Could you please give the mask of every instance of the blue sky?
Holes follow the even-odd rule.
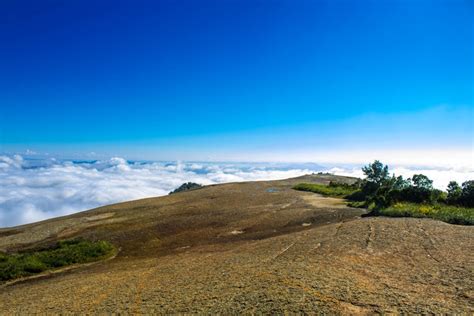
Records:
[[[472,160],[474,147],[473,58],[473,4],[469,1],[99,1],[44,1],[4,1],[0,3],[0,152],[24,152],[28,150],[74,156],[101,155],[119,155],[136,159],[233,160],[317,160],[321,153],[367,152],[395,150],[401,153],[415,150],[464,152]]]

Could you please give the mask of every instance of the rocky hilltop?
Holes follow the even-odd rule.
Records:
[[[334,314],[411,313],[452,313],[474,314],[474,227],[453,225],[429,219],[361,217],[365,210],[347,207],[342,200],[322,197],[317,194],[292,190],[293,185],[300,182],[327,183],[332,180],[350,182],[354,179],[327,175],[311,175],[289,180],[222,184],[162,197],[122,203],[28,225],[0,230],[0,250],[10,252],[47,246],[61,240],[78,237],[93,240],[107,240],[118,248],[119,252],[114,258],[0,285],[0,308],[2,314],[61,313],[204,313],[311,313],[318,312]]]

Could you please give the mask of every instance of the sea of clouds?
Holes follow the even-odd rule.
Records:
[[[111,159],[86,161],[62,160],[52,158],[44,159],[26,159],[19,155],[0,155],[0,228],[28,223],[85,210],[104,205],[141,198],[165,195],[183,183],[190,181],[206,185],[229,182],[281,179],[293,177],[320,171],[352,176],[363,176],[359,166],[354,165],[336,166],[322,165],[310,163],[305,164],[251,163],[209,163],[187,162],[148,162],[130,161],[116,157]],[[461,182],[474,178],[474,168],[419,168],[405,167],[393,167],[391,171],[409,178],[415,173],[422,173],[433,179],[436,187],[444,189],[450,180]]]

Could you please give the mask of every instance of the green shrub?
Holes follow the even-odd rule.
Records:
[[[21,263],[25,272],[32,273],[38,273],[47,270],[47,265],[43,262],[36,256],[32,255],[33,256],[25,256],[21,257],[22,262]]]
[[[38,250],[12,254],[0,253],[0,282],[34,274],[50,269],[62,267],[78,263],[85,263],[99,260],[110,256],[114,251],[114,247],[109,243],[105,241],[97,241],[93,242],[81,239],[75,239],[73,240],[61,241],[52,247]]]

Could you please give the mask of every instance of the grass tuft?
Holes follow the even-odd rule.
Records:
[[[301,183],[294,186],[293,189],[302,191],[306,191],[320,194],[325,196],[338,197],[345,197],[357,191],[357,189],[349,185],[345,184],[335,184],[329,185],[317,184],[305,183]]]

